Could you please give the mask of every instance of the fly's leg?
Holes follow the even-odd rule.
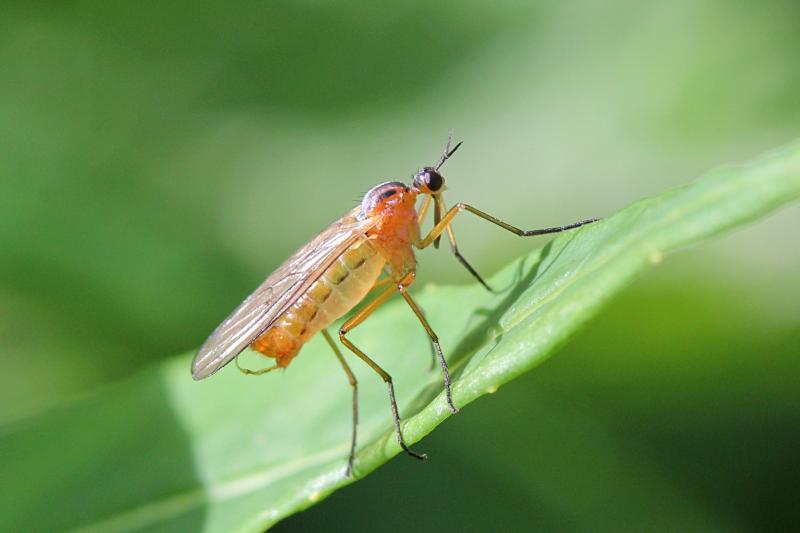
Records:
[[[247,368],[242,367],[239,362],[239,354],[235,359],[235,363],[237,367],[243,374],[248,375],[262,375],[277,369],[280,368],[277,364],[271,367],[268,367],[256,370],[252,370]]]
[[[429,338],[429,343],[431,355],[431,370],[435,369],[437,361],[436,349],[432,341],[431,342]],[[391,278],[387,277],[377,281],[370,290],[371,291],[381,288],[392,282]]]
[[[559,226],[540,229],[528,230],[523,230],[500,220],[472,206],[462,203],[458,203],[447,211],[438,224],[434,226],[426,237],[415,245],[421,249],[427,247],[437,239],[441,234],[447,230],[453,219],[460,212],[465,210],[504,229],[517,235],[523,237],[557,233],[572,229],[598,221],[600,218],[592,218],[583,220],[563,226]]]
[[[441,351],[440,347],[438,347],[437,343],[429,336],[428,336],[430,352],[431,356],[431,363],[428,371],[434,371],[437,363],[437,356]],[[425,313],[420,307],[419,310],[424,318]]]
[[[344,345],[372,368],[383,380],[388,385],[390,404],[398,442],[402,449],[409,455],[422,461],[428,457],[424,454],[420,454],[412,450],[406,445],[402,435],[401,422],[395,396],[392,378],[389,374],[349,340],[346,336],[347,333],[360,324],[393,294],[396,288],[390,287],[369,303],[344,324],[339,331],[339,336],[340,340]]]
[[[418,216],[417,221],[419,225],[422,225],[429,209],[431,204],[432,196],[430,195],[426,195],[422,202],[422,203],[418,211]]]
[[[440,223],[442,215],[443,207],[443,201],[439,193],[433,196],[434,202],[434,215],[433,226],[435,227]],[[441,237],[437,237],[434,241],[434,248],[437,249],[439,248],[440,238]],[[449,140],[448,143],[449,146]]]
[[[453,129],[448,133],[448,139],[443,154],[434,168],[438,171],[447,160],[456,152],[463,142],[458,142],[452,149]],[[436,207],[434,211],[434,226],[439,223],[443,212],[440,208],[440,194],[433,194],[432,196]],[[419,212],[418,223],[422,224],[430,204],[431,197],[429,196],[424,200]],[[434,248],[438,249],[440,239],[437,237],[434,241]],[[468,268],[472,271],[471,267]]]
[[[455,414],[459,411],[454,405],[452,401],[451,387],[449,369],[445,359],[437,336],[426,319],[423,312],[411,297],[407,290],[407,286],[414,280],[415,273],[411,271],[398,285],[398,289],[404,299],[408,304],[419,320],[426,331],[435,349],[440,364],[442,368],[447,403],[452,413]]]
[[[432,202],[435,204],[434,211],[434,227],[439,223],[444,215],[446,210],[444,202],[439,194],[435,194],[426,196],[422,203],[418,212],[418,224],[422,225]],[[463,256],[458,249],[453,231],[451,225],[448,225],[446,229],[452,252],[463,266],[490,292],[495,292],[484,280],[480,275],[469,263]],[[439,238],[434,239],[434,247],[438,249]]]
[[[426,216],[432,201],[433,200],[435,204],[433,225],[435,226],[439,222],[441,217],[440,202],[440,196],[436,194],[425,196],[418,212],[418,224],[421,226]],[[437,238],[434,243],[434,247],[438,249],[439,245],[439,239]]]
[[[445,148],[444,152],[434,169],[438,171],[442,166],[459,148],[464,142],[458,142],[451,150],[451,146],[454,132],[451,130],[448,135],[448,139]],[[441,219],[442,213],[440,195],[436,194],[434,197],[436,208],[434,212],[434,226],[438,225]],[[438,249],[440,240],[438,236],[434,241],[434,248]],[[467,265],[470,271],[477,275],[472,268]],[[462,263],[466,263],[466,261],[462,259]]]
[[[327,329],[323,329],[322,334],[341,364],[347,376],[350,385],[352,389],[352,430],[351,443],[346,472],[347,478],[352,477],[353,465],[356,445],[358,417],[358,387],[357,380],[332,337]]]
[[[478,282],[488,291],[493,293],[495,292],[463,256],[459,251],[453,229],[451,224],[447,224],[446,230],[452,252],[457,259]],[[437,194],[436,198],[435,205],[436,212],[439,216],[435,218],[435,224],[438,224],[445,215],[446,209],[443,201]],[[437,238],[434,242],[434,246],[436,247]]]
[[[386,287],[388,284],[393,283],[391,279],[387,277],[386,277],[376,281],[372,287],[370,288],[370,292],[379,289]]]
[[[431,358],[431,363],[429,369],[431,372],[436,368],[437,360],[437,353],[439,350],[434,342],[430,336],[428,336],[429,346]],[[419,311],[424,317],[424,312],[420,307]]]

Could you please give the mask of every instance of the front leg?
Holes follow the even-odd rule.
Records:
[[[488,291],[493,293],[495,292],[475,269],[459,251],[452,225],[448,223],[446,230],[452,253],[454,254],[457,259],[478,282]],[[443,199],[439,199],[435,204],[437,216],[435,218],[435,222],[434,226],[440,222],[445,215],[446,210]],[[435,248],[438,237],[433,243]]]
[[[441,348],[438,337],[430,325],[421,309],[412,298],[408,292],[407,288],[413,281],[415,277],[415,273],[411,272],[399,282],[397,286],[398,290],[416,316],[427,333],[431,342],[435,349],[436,355],[442,367],[446,400],[449,408],[453,414],[460,412],[452,402],[451,386],[449,368]]]
[[[433,227],[427,236],[415,244],[418,248],[422,249],[433,243],[442,233],[446,231],[454,218],[460,212],[465,210],[474,214],[506,230],[523,237],[557,233],[576,228],[600,220],[599,218],[592,218],[583,220],[563,226],[559,226],[540,229],[528,230],[523,230],[500,220],[474,207],[464,203],[458,203],[446,212],[438,224]]]

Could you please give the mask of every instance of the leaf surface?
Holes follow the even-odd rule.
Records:
[[[189,373],[191,354],[174,357],[119,384],[0,430],[4,489],[15,488],[3,496],[0,529],[158,530],[259,531],[288,515],[316,503],[331,492],[370,473],[401,451],[394,438],[386,388],[378,377],[353,357],[348,357],[360,381],[359,447],[353,480],[343,477],[350,433],[350,391],[346,378],[320,335],[311,341],[287,371],[256,378],[241,375],[232,366],[205,381],[193,382]],[[440,337],[454,374],[453,400],[461,408],[542,362],[636,275],[664,258],[665,254],[761,217],[800,195],[800,144],[794,143],[747,165],[719,168],[691,184],[633,204],[601,222],[559,236],[539,250],[510,264],[489,281],[499,293],[491,295],[479,286],[425,286],[414,293]],[[444,400],[439,371],[430,371],[431,355],[425,334],[404,302],[397,298],[353,332],[353,341],[394,375],[407,443],[416,443],[450,415]],[[425,468],[409,460],[408,468]],[[469,406],[458,416],[470,417]],[[258,363],[253,355],[244,364]],[[424,452],[424,442],[414,446]]]

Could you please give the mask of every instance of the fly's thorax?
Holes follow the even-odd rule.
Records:
[[[371,219],[376,222],[367,233],[370,240],[379,253],[387,259],[391,276],[397,280],[416,268],[416,262],[412,247],[419,239],[419,227],[415,205],[418,191],[399,182],[386,182],[375,187],[366,194],[361,206],[361,217]]]
[[[252,344],[252,348],[267,356],[278,358],[278,366],[286,366],[312,336],[348,312],[364,298],[378,278],[386,260],[366,237],[357,241],[334,261],[312,285]]]

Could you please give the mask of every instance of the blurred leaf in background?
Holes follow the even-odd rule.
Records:
[[[363,191],[384,178],[403,179],[437,157],[450,127],[467,143],[448,168],[449,199],[468,201],[522,226],[543,226],[611,212],[635,199],[686,181],[719,162],[743,160],[796,136],[800,117],[799,4],[789,1],[566,2],[406,2],[401,5],[235,2],[230,3],[8,2],[0,6],[0,342],[4,368],[0,383],[0,421],[14,422],[136,372],[158,358],[194,348],[236,304],[295,248],[353,204]],[[796,207],[736,235],[667,263],[657,275],[642,280],[556,359],[426,440],[426,451],[443,461],[418,468],[400,462],[283,525],[298,529],[337,514],[357,522],[443,526],[460,516],[521,529],[525,523],[581,527],[597,508],[618,516],[620,525],[645,503],[625,504],[643,483],[663,484],[677,499],[652,497],[664,520],[689,512],[709,517],[709,529],[777,528],[798,515],[788,500],[798,475],[799,408],[793,399],[800,379],[800,247],[796,246],[800,215]],[[481,225],[458,224],[462,252],[488,273],[530,247]],[[469,278],[445,251],[420,256],[422,279],[463,283]],[[124,483],[110,479],[104,491],[125,491]],[[505,488],[496,499],[485,494],[487,484]],[[592,463],[611,474],[592,476]],[[591,442],[618,443],[617,452]],[[616,473],[635,471],[642,481]]]

